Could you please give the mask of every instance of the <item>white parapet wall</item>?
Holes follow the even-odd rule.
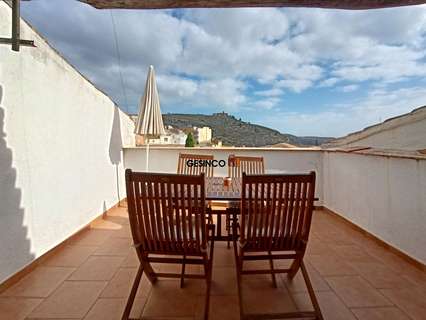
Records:
[[[426,265],[426,159],[403,158],[381,155],[374,155],[333,152],[323,152],[323,193],[325,206],[380,239]]]
[[[37,48],[22,47],[20,52],[12,52],[10,46],[0,45],[0,283],[67,238],[114,204],[125,195],[122,150],[122,144],[134,144],[133,122],[106,96],[81,75],[54,50],[28,24],[21,22],[21,38],[34,40]],[[11,10],[6,3],[0,0],[0,36],[10,36]]]

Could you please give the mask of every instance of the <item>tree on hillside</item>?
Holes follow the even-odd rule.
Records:
[[[193,147],[195,146],[195,142],[193,136],[191,132],[189,132],[186,139],[185,146],[186,147]]]

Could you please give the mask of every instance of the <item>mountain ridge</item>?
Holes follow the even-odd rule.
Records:
[[[224,112],[219,113],[214,113],[210,115],[200,114],[187,114],[171,113],[163,114],[163,121],[165,125],[169,125],[176,128],[182,129],[192,127],[201,127],[206,126],[211,128],[213,137],[222,141],[223,145],[227,145],[239,147],[245,146],[248,147],[255,147],[268,146],[280,143],[287,143],[299,146],[314,146],[321,145],[335,138],[329,137],[303,136],[298,136],[286,133],[282,133],[277,130],[269,128],[265,126],[250,123],[237,118]]]

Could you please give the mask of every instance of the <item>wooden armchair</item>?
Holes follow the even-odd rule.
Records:
[[[308,174],[278,175],[242,175],[241,214],[240,224],[233,223],[233,231],[234,251],[236,262],[238,287],[240,298],[241,319],[248,318],[244,313],[241,301],[241,285],[242,275],[257,274],[271,274],[273,284],[276,288],[275,273],[287,273],[291,280],[300,268],[307,287],[314,308],[314,312],[296,312],[285,314],[250,314],[249,318],[271,319],[284,318],[304,318],[309,317],[322,320],[322,315],[304,264],[303,259],[307,245],[311,224],[315,187],[315,171]],[[247,260],[269,260],[270,269],[262,270],[243,270],[243,262]],[[275,269],[273,262],[278,259],[293,259],[290,269]]]
[[[204,174],[190,176],[186,175],[146,173],[136,173],[127,168],[126,178],[127,199],[130,225],[134,244],[140,263],[122,318],[127,320],[129,316],[143,272],[154,286],[158,277],[181,278],[181,288],[184,284],[184,278],[194,278],[205,279],[207,283],[207,290],[204,313],[204,319],[208,318],[209,299],[212,273],[212,264],[214,244],[213,238],[214,232],[214,225],[209,223],[206,215],[205,192],[205,183]],[[181,274],[165,273],[158,273],[153,270],[150,263],[165,263],[182,264]],[[204,274],[185,274],[185,264],[204,265]]]
[[[197,175],[204,173],[206,177],[213,177],[214,170],[213,172],[214,167],[210,166],[188,166],[188,160],[190,163],[194,163],[194,161],[207,160],[214,160],[214,156],[212,155],[189,154],[185,154],[179,153],[177,172],[178,174]]]
[[[265,174],[264,157],[243,156],[239,156],[231,155],[228,158],[228,176],[232,178],[242,178],[243,173],[250,174]],[[228,238],[230,240],[231,222],[232,218],[236,217],[240,209],[240,205],[238,201],[229,201],[226,206],[226,229],[228,233]],[[228,249],[230,246],[229,240],[228,241]]]
[[[247,174],[265,174],[264,161],[264,157],[243,156],[239,156],[231,155],[228,158],[228,177],[236,177],[241,178],[244,171]]]

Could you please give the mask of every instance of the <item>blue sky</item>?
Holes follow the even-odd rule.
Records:
[[[169,112],[210,114],[214,112],[226,111],[244,120],[278,129],[282,132],[300,135],[340,136],[397,115],[408,112],[426,103],[426,6],[422,6],[364,11],[283,8],[164,10],[157,11],[127,10],[98,10],[73,0],[36,0],[22,3],[22,15],[58,50],[86,76],[109,95],[127,112],[137,113],[139,99],[143,92],[148,66],[152,64],[156,69],[162,112]],[[115,25],[121,63],[119,64],[114,40],[113,21]],[[124,86],[120,83],[120,70],[123,77]]]

